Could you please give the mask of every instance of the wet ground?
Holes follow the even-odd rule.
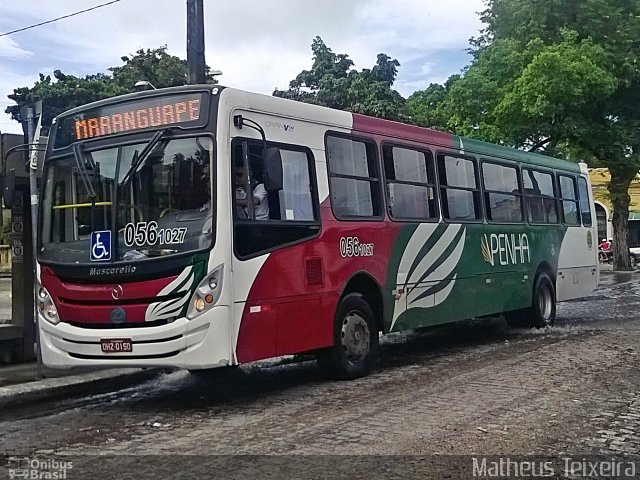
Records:
[[[640,281],[635,274],[613,274],[588,298],[558,305],[557,326],[546,330],[509,330],[501,319],[467,322],[432,330],[385,337],[379,366],[369,377],[349,382],[326,381],[313,361],[302,359],[266,362],[198,377],[179,371],[162,372],[146,382],[116,391],[94,392],[0,412],[0,451],[17,455],[72,455],[78,475],[82,467],[115,478],[148,478],[144,476],[129,477],[148,457],[154,460],[156,478],[182,463],[175,455],[263,455],[308,455],[315,461],[304,465],[304,471],[319,479],[329,466],[353,467],[357,462],[327,461],[325,455],[374,455],[425,456],[434,454],[535,455],[597,454],[625,456],[640,453],[640,373],[637,366],[640,349]],[[212,456],[208,462],[189,463],[195,477],[210,471]],[[101,455],[99,462],[94,456],[78,459],[77,455]],[[230,465],[216,465],[222,471]]]

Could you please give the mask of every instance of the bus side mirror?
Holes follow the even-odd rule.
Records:
[[[264,175],[264,186],[266,191],[278,191],[283,189],[283,181],[282,160],[279,148],[267,148],[266,153]]]
[[[4,204],[6,208],[12,208],[15,198],[15,169],[12,168],[6,173],[4,179],[3,192],[3,198]]]

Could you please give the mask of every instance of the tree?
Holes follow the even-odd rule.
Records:
[[[449,113],[446,108],[446,99],[452,87],[461,76],[457,74],[451,76],[443,85],[432,83],[426,90],[414,92],[407,100],[406,103],[407,112],[412,122],[426,127],[444,131],[449,130]]]
[[[439,108],[449,114],[446,127],[457,133],[507,145],[564,157],[570,160],[584,159],[597,166],[607,167],[612,175],[609,187],[613,206],[614,260],[615,268],[630,268],[627,238],[627,225],[629,202],[628,187],[640,168],[640,11],[640,0],[588,0],[560,2],[556,0],[489,0],[482,18],[487,26],[480,37],[471,40],[474,59],[460,80],[453,84]]]
[[[55,116],[71,108],[122,93],[122,89],[111,81],[110,77],[103,74],[91,75],[81,78],[71,75],[66,75],[59,70],[55,70],[53,76],[40,74],[33,87],[23,87],[14,89],[14,93],[7,97],[17,103],[6,108],[5,113],[10,114],[13,120],[21,122],[20,110],[22,106],[27,105],[39,100],[43,100],[43,115],[42,119],[43,133],[47,132]]]
[[[398,61],[382,53],[378,55],[376,63],[371,69],[355,70],[351,59],[345,54],[335,54],[323,41],[319,36],[312,41],[313,63],[311,70],[304,70],[291,81],[288,90],[275,90],[273,95],[280,97],[384,118],[398,120],[407,118],[404,111],[404,99],[397,91],[392,89],[400,65]]]
[[[101,73],[79,77],[65,74],[59,70],[54,71],[53,77],[41,74],[33,87],[18,87],[7,97],[17,103],[6,108],[5,113],[10,114],[12,119],[20,121],[20,108],[39,100],[43,100],[43,131],[45,135],[54,117],[71,108],[102,99],[131,92],[136,82],[142,80],[148,81],[158,88],[182,85],[186,84],[186,61],[168,54],[166,45],[155,49],[139,50],[131,57],[123,56],[124,65],[108,68],[112,75]],[[208,82],[215,83],[208,66],[207,77]]]
[[[114,82],[124,90],[129,91],[136,82],[143,80],[147,81],[157,88],[162,88],[187,84],[187,64],[185,60],[167,53],[167,45],[154,49],[139,49],[132,57],[126,56],[121,57],[124,65],[107,69],[112,73]],[[207,83],[218,83],[211,74],[210,67],[206,65],[205,70]]]

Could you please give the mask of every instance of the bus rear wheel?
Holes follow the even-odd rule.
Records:
[[[533,326],[537,328],[543,328],[554,324],[556,313],[556,295],[554,283],[548,274],[542,272],[537,277],[534,288],[533,301],[530,314]]]
[[[357,378],[366,375],[371,369],[377,360],[379,347],[379,337],[373,312],[370,306],[360,293],[352,293],[345,296],[338,305],[334,321],[333,346],[320,352],[317,357],[320,366],[326,375],[331,378],[344,380]]]
[[[555,320],[556,312],[556,295],[553,279],[545,272],[541,272],[536,278],[534,285],[532,303],[531,307],[505,314],[507,324],[512,327],[527,327],[544,328],[548,326],[552,326]]]

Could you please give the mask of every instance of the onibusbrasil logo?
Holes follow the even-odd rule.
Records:
[[[9,475],[9,479],[27,479],[50,480],[63,480],[69,478],[68,473],[73,467],[73,462],[54,458],[24,457],[9,457],[7,461],[7,466]]]

